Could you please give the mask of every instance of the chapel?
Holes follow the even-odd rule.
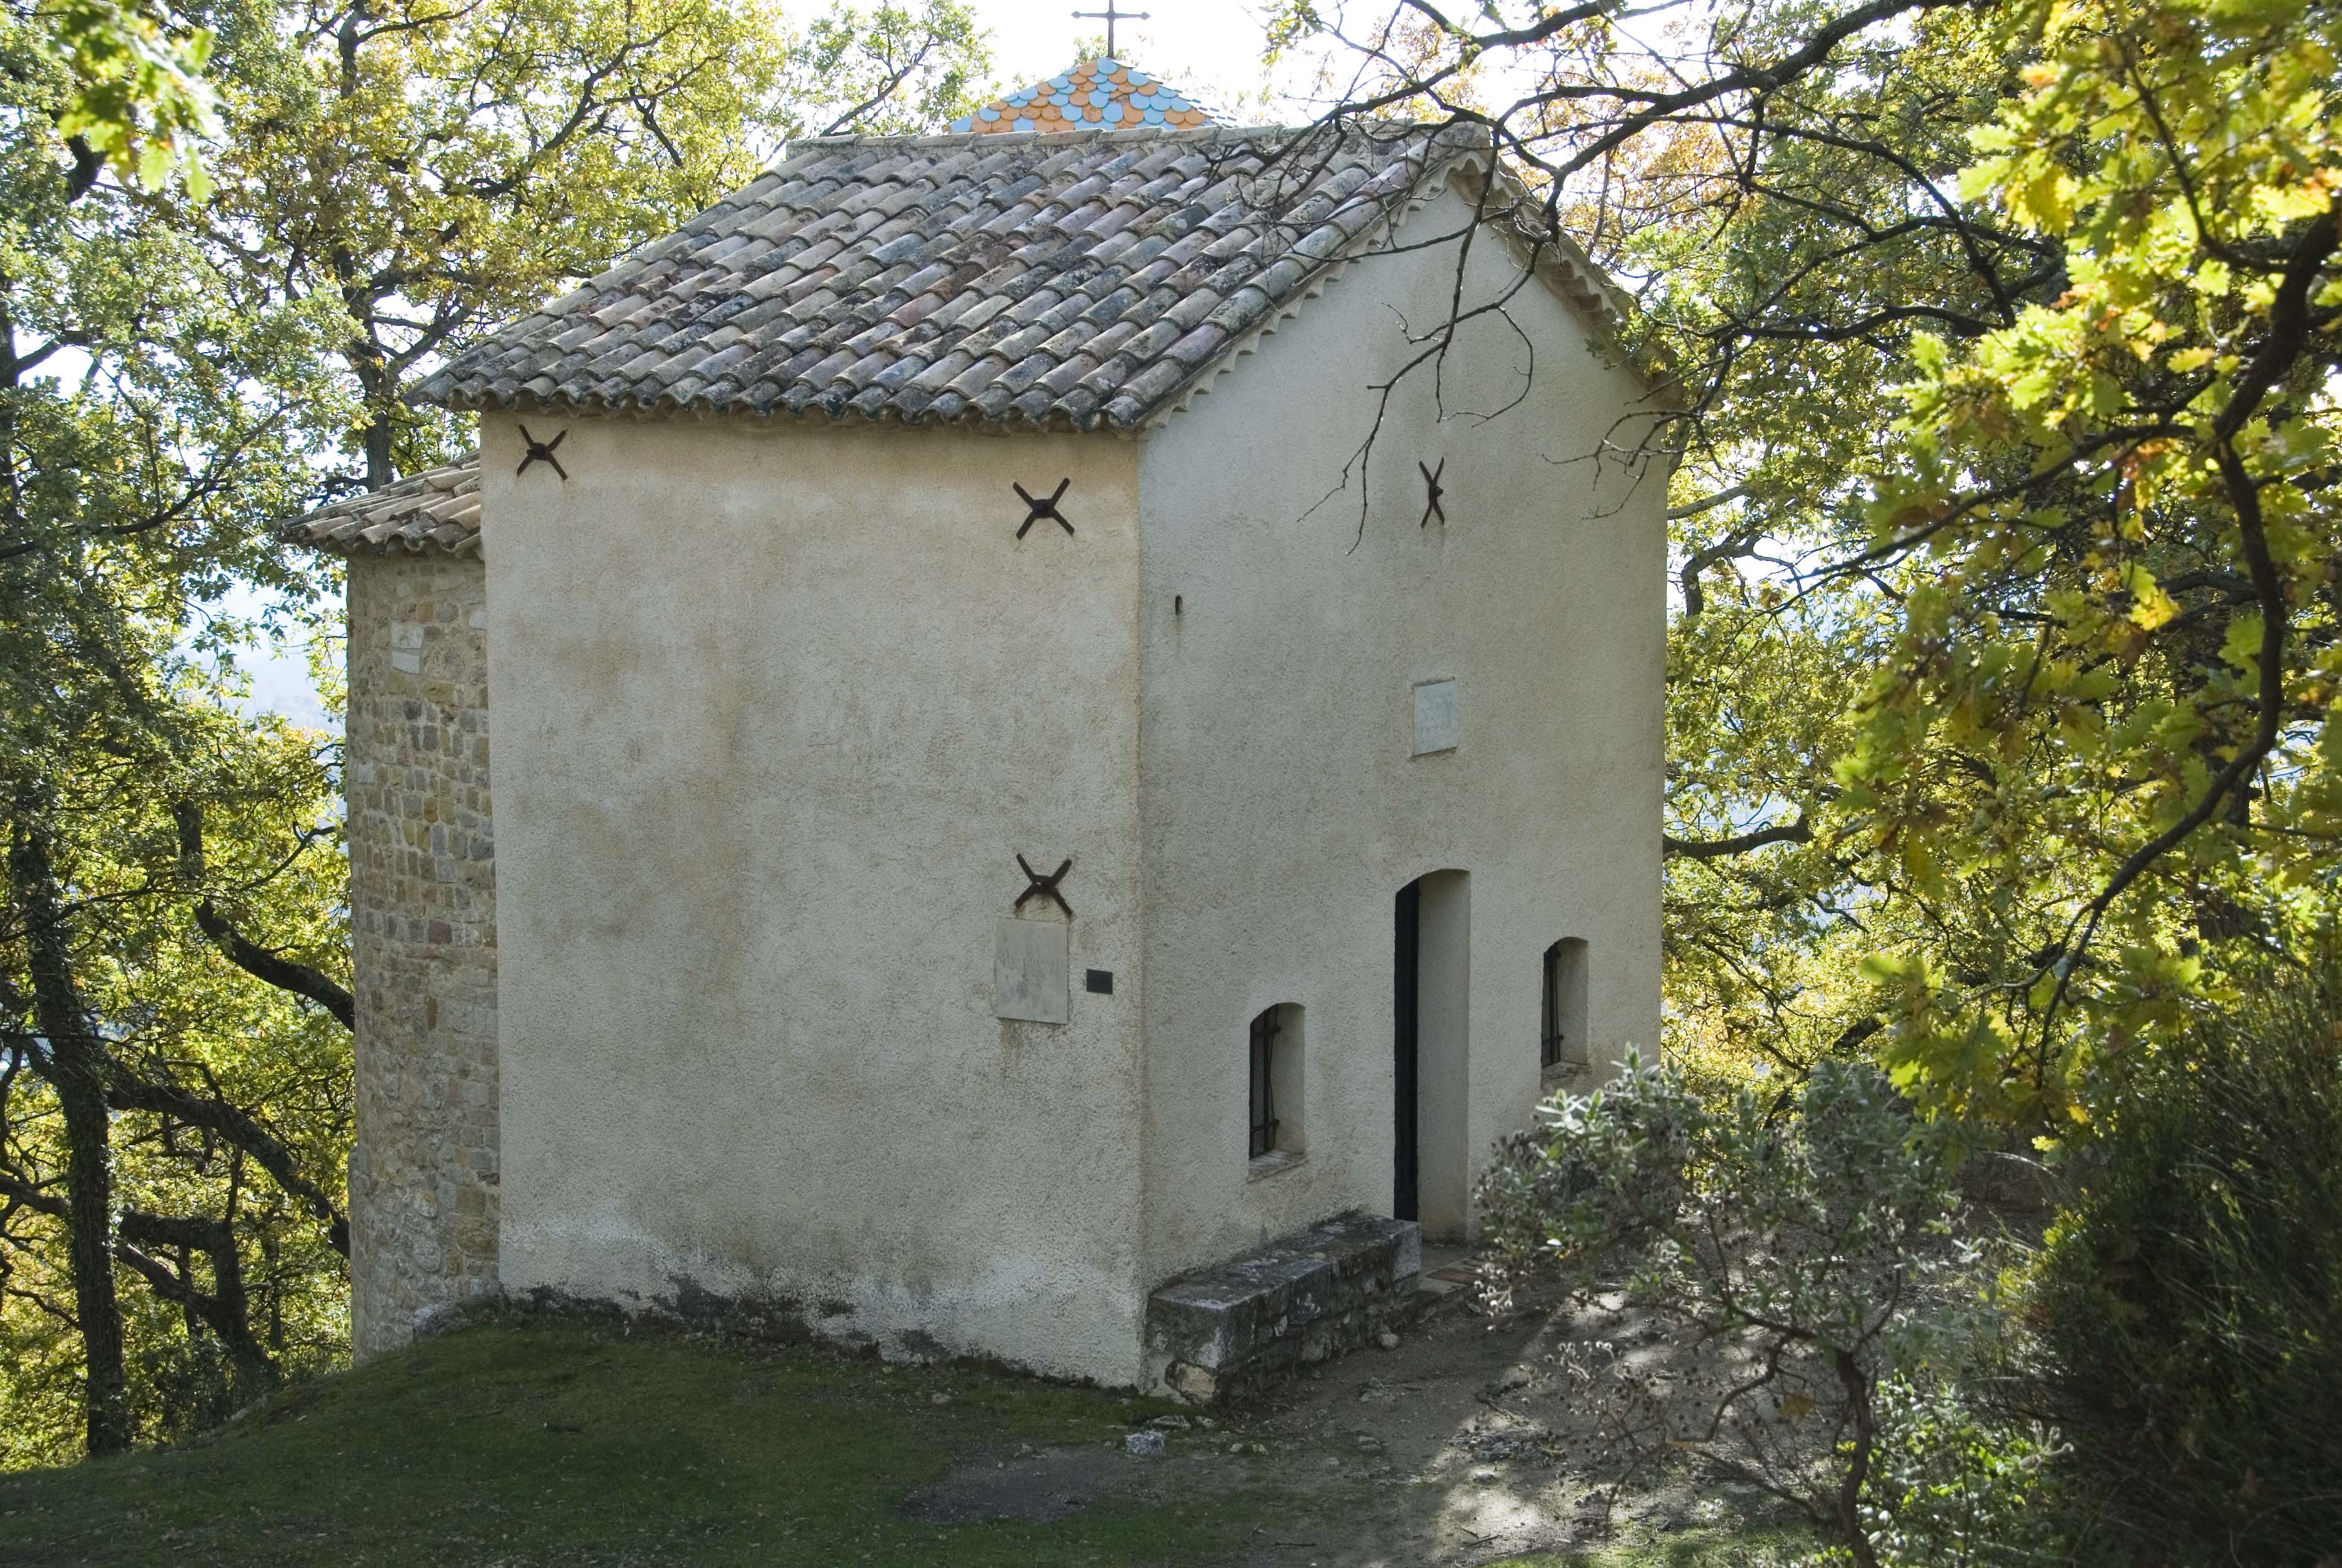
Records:
[[[1625,301],[1467,134],[1393,123],[1237,128],[1127,64],[1104,57],[1009,95],[936,135],[806,139],[696,219],[452,359],[420,395],[479,417],[475,454],[286,524],[287,538],[348,557],[346,787],[356,1014],[356,1142],[350,1170],[355,1345],[376,1354],[450,1304],[493,1293],[653,1312],[762,1313],[896,1356],[976,1353],[1048,1373],[1208,1398],[1367,1336],[1412,1298],[1419,1241],[1469,1237],[1476,1174],[1552,1091],[1658,1037],[1666,464],[1639,452],[1665,396],[1620,345]]]

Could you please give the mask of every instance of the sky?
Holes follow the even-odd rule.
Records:
[[[1266,0],[1123,0],[1116,9],[1147,13],[1146,19],[1117,23],[1116,44],[1120,57],[1154,74],[1211,95],[1205,106],[1257,92],[1265,83],[1259,59],[1265,31]],[[1076,41],[1102,33],[1106,24],[1096,19],[1076,20],[1073,13],[1104,11],[1106,0],[974,0],[973,8],[991,35],[995,69],[1004,83],[1019,85],[1054,75],[1076,62]]]

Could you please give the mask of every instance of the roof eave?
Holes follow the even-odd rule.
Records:
[[[379,490],[346,496],[276,524],[272,531],[280,541],[304,548],[341,555],[437,554],[452,558],[477,557],[481,552],[478,521],[478,455],[475,451],[455,463],[413,474]]]

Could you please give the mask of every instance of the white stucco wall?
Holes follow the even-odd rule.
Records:
[[[1416,375],[1390,399],[1366,474],[1343,473],[1376,422],[1376,384],[1413,353],[1404,335],[1444,319],[1456,272],[1453,245],[1361,261],[1142,444],[1140,614],[1147,1034],[1147,1275],[1156,1280],[1354,1205],[1387,1213],[1392,1193],[1392,914],[1396,890],[1435,870],[1468,873],[1468,1093],[1461,1133],[1475,1173],[1493,1139],[1526,1121],[1537,1095],[1541,954],[1564,936],[1590,944],[1588,1019],[1597,1064],[1658,1040],[1665,474],[1586,462],[1645,396],[1630,373],[1606,365],[1576,317],[1537,284],[1466,331],[1440,381]],[[1307,1159],[1287,1170],[1246,1180],[1246,1026],[1262,1007],[1299,1003],[1307,1016]],[[1463,742],[1455,752],[1412,756],[1412,686],[1442,677],[1459,681]],[[1467,307],[1506,292],[1516,263],[1484,236],[1468,271]],[[1416,215],[1401,233],[1412,243],[1461,228],[1468,209],[1450,195]],[[1421,526],[1426,488],[1416,467],[1444,462],[1445,522]]]
[[[521,475],[515,419],[484,418],[485,515],[491,519],[489,684],[496,723],[503,1143],[502,1271],[507,1288],[687,1304],[694,1293],[793,1298],[835,1330],[906,1347],[982,1351],[1052,1373],[1136,1382],[1141,1311],[1136,445],[1129,440],[527,415],[538,437],[565,427],[565,484],[541,463]],[[1018,852],[1046,871],[1071,855],[1073,1010],[1062,1027],[994,1017],[994,925],[1023,887]],[[1044,495],[1064,477],[1075,536],[1040,522],[1019,542],[1015,482]],[[1116,972],[1112,996],[1081,989],[1089,967]]]
[[[519,463],[518,420],[484,418],[491,704],[496,715],[503,1281],[626,1303],[785,1297],[836,1332],[906,1348],[981,1351],[1056,1373],[1140,1382],[1145,1293],[1161,1280],[1351,1207],[1391,1206],[1392,900],[1408,881],[1449,871],[1426,901],[1424,1218],[1433,1234],[1469,1226],[1460,1196],[1494,1138],[1525,1122],[1536,1097],[1540,955],[1561,937],[1587,942],[1592,1074],[1657,1034],[1665,474],[1586,461],[1644,395],[1541,285],[1467,331],[1440,378],[1414,377],[1382,411],[1362,532],[1356,457],[1384,380],[1448,307],[1453,250],[1363,259],[1186,408],[1140,439],[529,414],[572,476]],[[1070,1024],[996,1020],[994,930],[1022,886],[1017,853],[1045,870],[1073,857]],[[1246,1026],[1276,1004],[1299,1008],[1301,1160],[1256,1180],[1246,1157]],[[1461,746],[1412,756],[1414,686],[1459,682]],[[1020,543],[1015,483],[1044,494],[1066,476],[1074,537],[1042,521]],[[1513,262],[1488,241],[1476,245],[1466,303],[1506,290]],[[1465,205],[1447,196],[1409,222],[1409,241],[1462,225]],[[1441,463],[1446,522],[1426,525],[1418,464]],[[1088,968],[1114,972],[1113,995],[1082,989]]]

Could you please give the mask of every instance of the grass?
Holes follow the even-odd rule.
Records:
[[[1017,1444],[1119,1444],[1135,1412],[1116,1396],[963,1368],[901,1370],[795,1347],[762,1352],[576,1320],[524,1319],[485,1325],[293,1392],[200,1445],[63,1469],[0,1476],[0,1561],[21,1563],[710,1563],[954,1562],[978,1564],[1196,1562],[1226,1551],[1250,1525],[1243,1493],[1217,1511],[1101,1502],[1048,1526],[993,1521],[943,1529],[898,1513],[901,1498],[972,1452]]]
[[[1373,1502],[1264,1460],[1232,1461],[1182,1489],[1168,1470],[1109,1463],[1088,1506],[1056,1523],[927,1523],[900,1511],[905,1496],[972,1458],[1034,1449],[1117,1451],[1132,1423],[1170,1407],[968,1367],[896,1369],[810,1347],[751,1347],[574,1318],[517,1317],[484,1324],[282,1394],[212,1437],[183,1448],[52,1470],[0,1473],[0,1563],[15,1565],[437,1565],[856,1564],[1200,1564],[1243,1562],[1250,1546],[1306,1519],[1326,1522]],[[1679,1539],[1586,1557],[1518,1559],[1507,1568],[1724,1568],[1743,1559]]]

